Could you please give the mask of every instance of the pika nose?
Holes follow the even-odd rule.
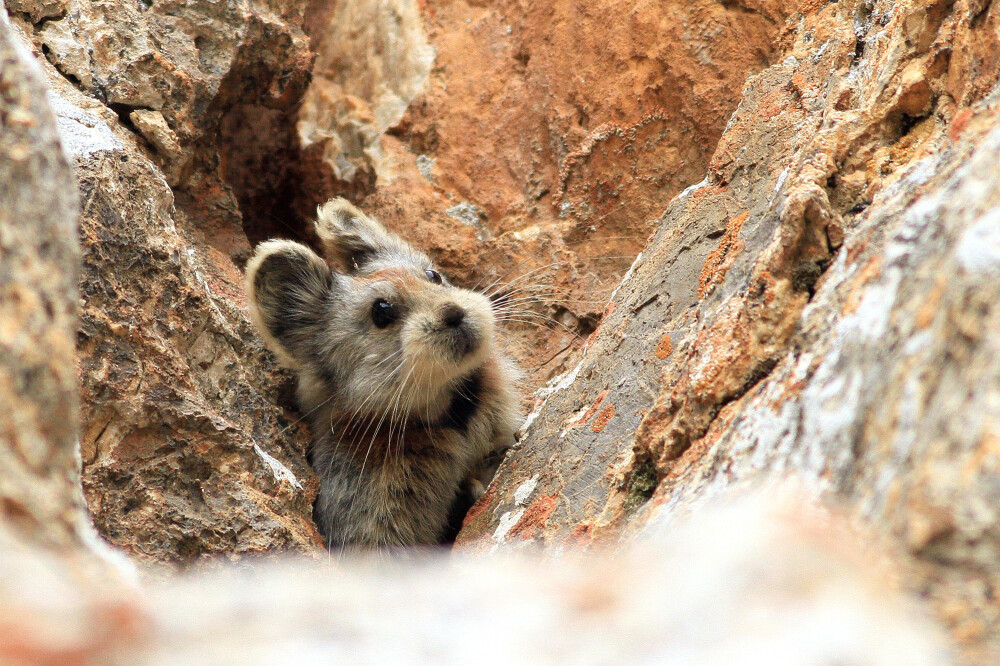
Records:
[[[448,327],[457,327],[464,321],[465,311],[460,307],[453,303],[449,303],[442,308],[442,322]]]

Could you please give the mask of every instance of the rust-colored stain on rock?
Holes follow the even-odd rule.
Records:
[[[521,519],[508,533],[508,537],[514,536],[524,539],[533,538],[538,535],[553,512],[556,506],[557,500],[556,496],[542,496],[531,503],[527,508]]]
[[[656,355],[659,360],[664,360],[670,356],[673,352],[673,346],[669,332],[661,338],[656,348]]]
[[[593,541],[592,526],[590,523],[582,523],[575,526],[571,531],[568,541],[581,548],[587,546]]]
[[[584,424],[589,421],[602,405],[608,394],[608,390],[603,390],[598,396],[582,417],[572,424],[574,426]]]
[[[483,495],[469,510],[463,520],[463,528],[473,523],[483,515],[487,508],[493,504],[495,493],[495,484],[490,484]]]
[[[738,235],[749,215],[749,211],[747,211],[730,220],[717,248],[710,253],[704,265],[699,281],[698,297],[702,298],[713,288],[723,280],[737,253],[742,246]]]
[[[593,432],[598,433],[602,432],[610,420],[614,417],[615,413],[614,405],[608,405],[596,418],[591,428]]]

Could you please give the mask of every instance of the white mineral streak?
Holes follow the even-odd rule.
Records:
[[[672,200],[671,204],[687,197],[693,193],[705,187],[709,184],[709,179],[707,175],[703,180],[686,188],[681,192]]]
[[[537,474],[521,484],[516,490],[514,495],[515,505],[520,506],[524,506],[528,498],[536,487],[541,475]]]
[[[955,251],[955,256],[959,266],[967,273],[976,274],[1000,274],[1000,207],[989,210],[983,214],[961,237]]]
[[[287,481],[299,490],[303,490],[303,487],[290,470],[279,461],[264,451],[259,445],[255,443],[253,448],[257,454],[268,466],[271,470],[274,477],[277,481]]]
[[[506,543],[506,537],[510,530],[518,523],[525,512],[525,508],[521,507],[514,510],[505,512],[501,517],[498,526],[491,537],[499,544]]]
[[[116,138],[109,126],[98,118],[79,109],[56,93],[49,91],[49,102],[55,114],[57,127],[64,148],[70,157],[80,159],[101,151],[115,152],[124,150],[122,143]]]

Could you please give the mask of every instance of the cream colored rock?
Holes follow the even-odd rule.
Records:
[[[350,183],[362,172],[384,179],[392,179],[392,167],[382,149],[381,140],[386,131],[398,124],[413,99],[425,90],[434,58],[434,50],[428,41],[417,0],[359,0],[335,3],[324,30],[318,57],[314,66],[314,78],[303,99],[297,126],[301,148],[306,149],[315,144],[322,144],[322,158],[336,178]]]
[[[183,161],[185,156],[177,137],[168,125],[160,112],[151,110],[140,109],[130,113],[129,118],[142,135],[156,150],[161,156],[164,171],[169,185],[177,185],[181,180],[180,176],[184,165]]]

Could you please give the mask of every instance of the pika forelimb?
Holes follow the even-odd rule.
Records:
[[[310,460],[322,482],[313,512],[329,548],[370,547],[383,549],[439,542],[454,525],[456,509],[510,445],[521,420],[515,388],[517,368],[497,347],[495,317],[488,297],[450,284],[427,257],[342,198],[320,205],[315,228],[329,263],[301,243],[275,239],[259,245],[248,265],[246,281],[252,320],[279,361],[297,373],[297,402],[313,428]]]

